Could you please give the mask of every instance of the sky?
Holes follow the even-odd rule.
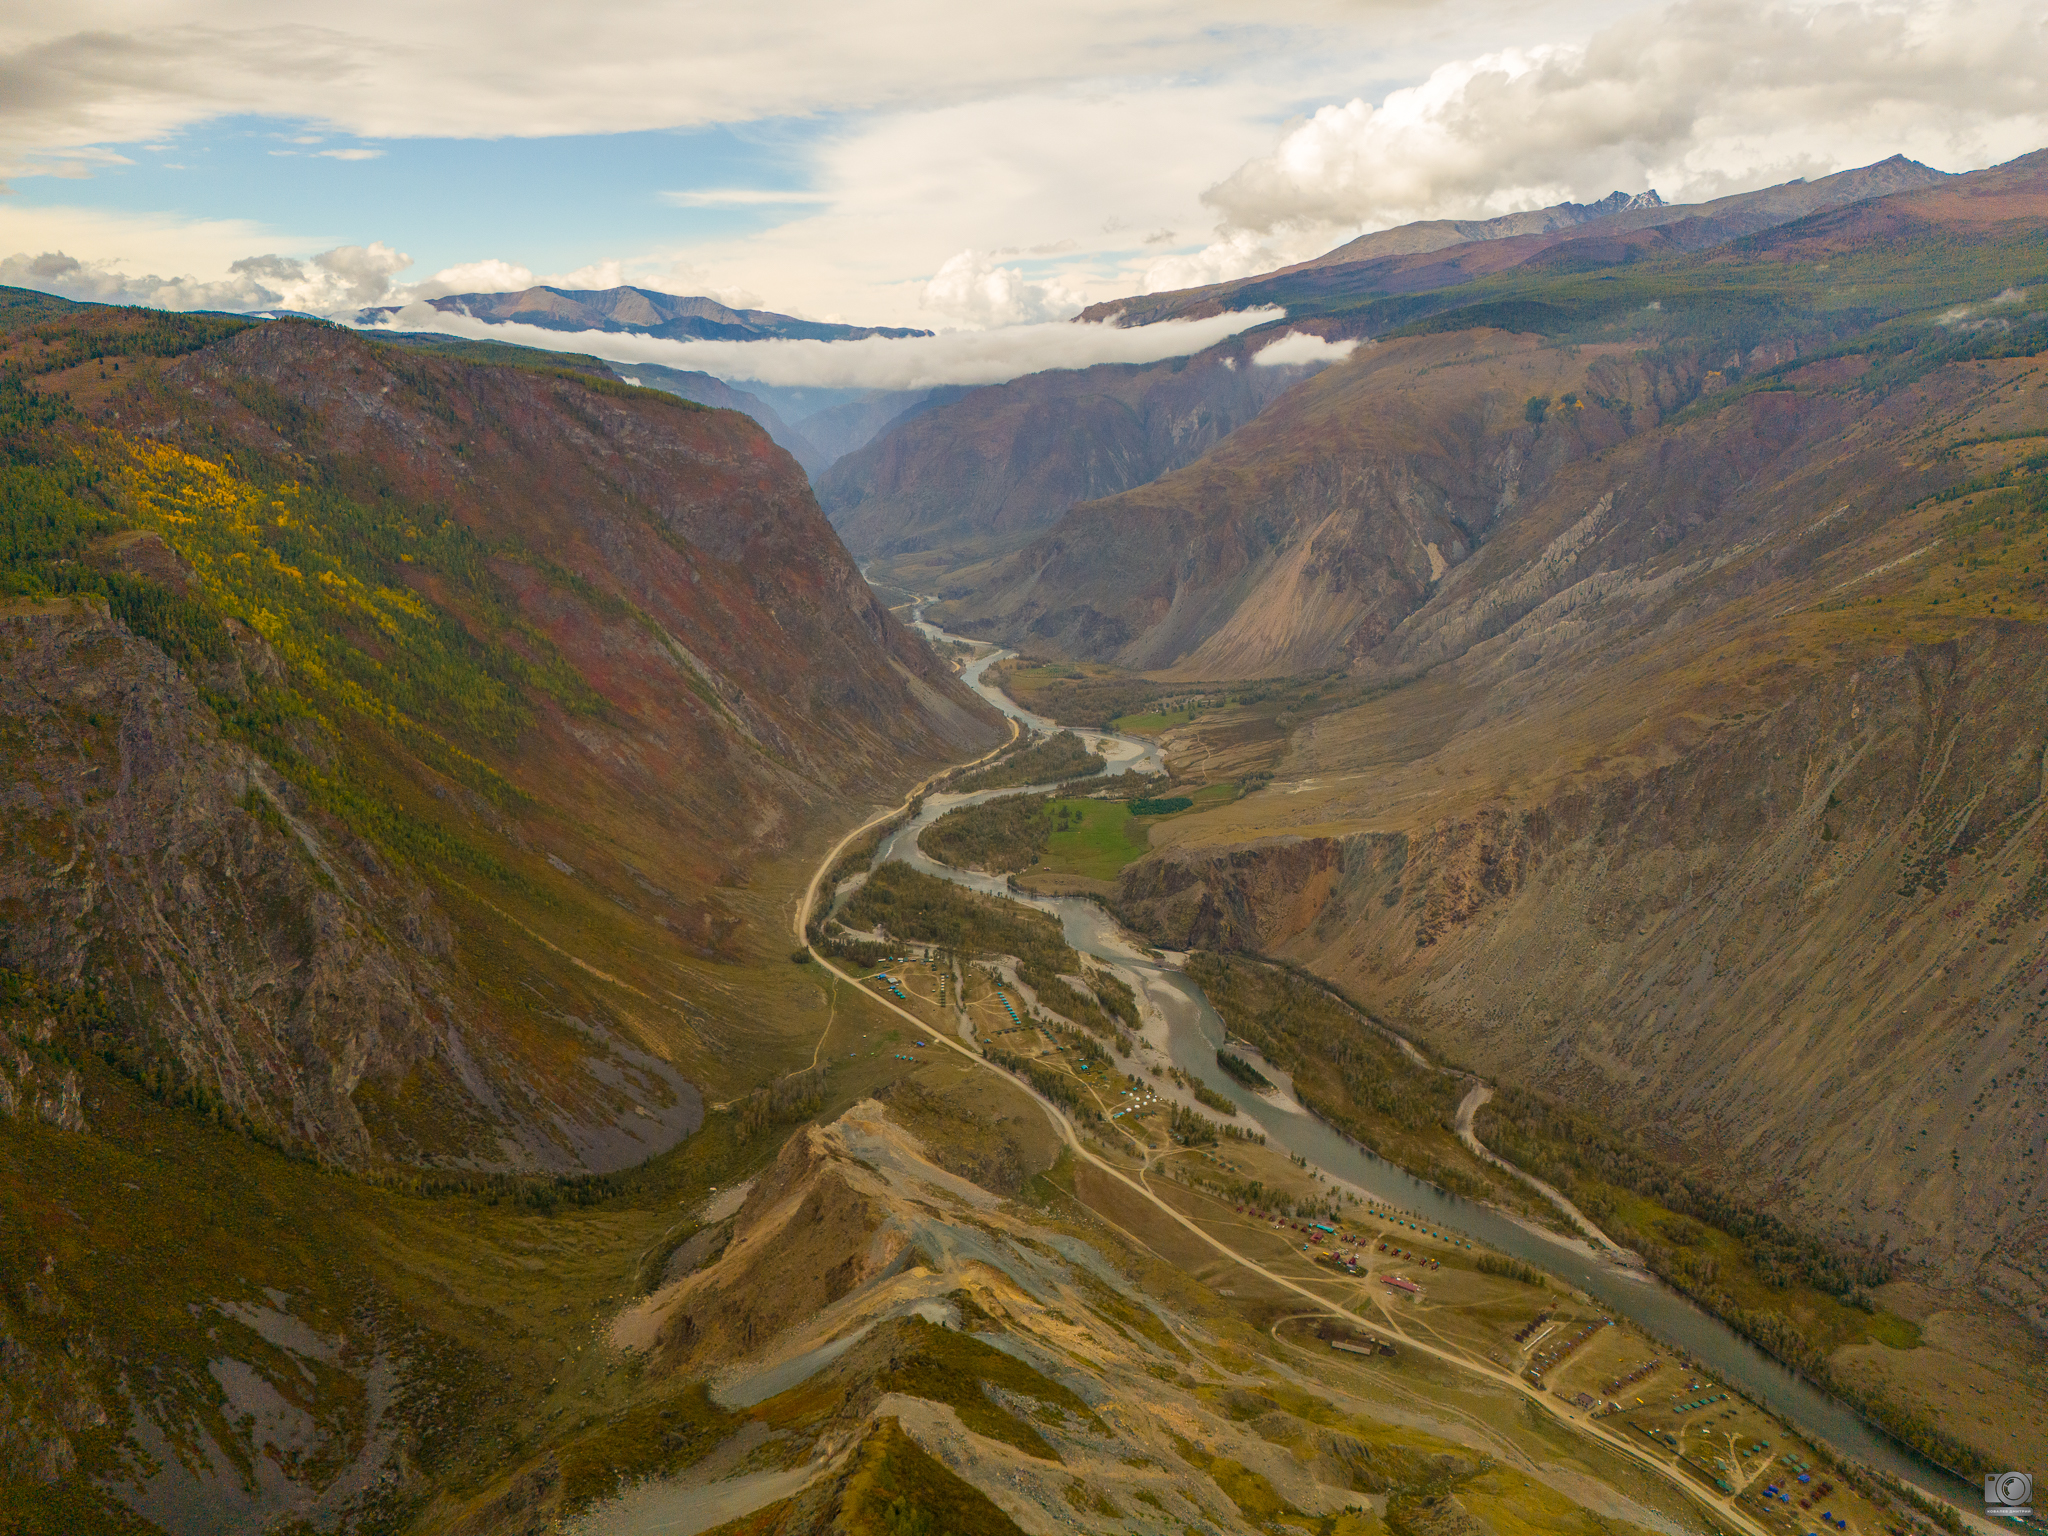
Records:
[[[600,7],[264,0],[0,0],[0,283],[168,308],[291,308],[336,315],[454,292],[630,283],[812,318],[927,328],[954,337],[927,357],[1044,359],[1131,344],[1046,330],[1095,301],[1243,275],[1316,254],[1364,231],[1426,217],[1478,217],[1625,190],[1688,202],[1905,154],[1949,172],[1978,168],[2048,145],[2048,8],[2033,0],[1887,0],[1887,4],[1698,0],[1659,5],[1476,0],[1051,0],[997,7],[904,0],[777,0],[751,6],[672,0],[617,0]]]

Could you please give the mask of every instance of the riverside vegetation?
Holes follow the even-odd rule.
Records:
[[[1935,1422],[1929,1415],[1844,1381],[1829,1363],[1829,1354],[1845,1340],[1868,1335],[1898,1346],[1918,1342],[1915,1326],[1880,1310],[1871,1293],[1893,1278],[1892,1265],[1880,1255],[1855,1253],[1795,1230],[1777,1216],[1742,1201],[1698,1173],[1683,1171],[1600,1121],[1511,1086],[1481,1108],[1475,1127],[1489,1147],[1564,1191],[1612,1235],[1640,1253],[1656,1273],[1792,1369],[1850,1401],[1919,1453],[1970,1478],[1993,1469],[1996,1458]]]
[[[1089,749],[1081,737],[1072,731],[1061,731],[1047,737],[1023,736],[1012,750],[988,765],[949,779],[944,786],[949,792],[968,793],[1046,783],[1059,782],[1102,773],[1107,761]]]

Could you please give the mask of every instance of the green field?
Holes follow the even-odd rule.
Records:
[[[1187,724],[1202,712],[1196,706],[1169,711],[1151,711],[1120,716],[1113,723],[1115,730],[1135,735],[1156,736],[1174,727]]]
[[[1082,799],[1053,801],[1055,808],[1063,807],[1080,820],[1052,834],[1047,849],[1034,869],[1046,873],[1071,874],[1105,880],[1113,879],[1124,866],[1143,856],[1149,849],[1147,834],[1150,820],[1132,817],[1125,802]]]
[[[1063,807],[1079,821],[1052,833],[1046,849],[1033,869],[1041,873],[1078,875],[1101,880],[1113,880],[1123,867],[1150,852],[1149,829],[1154,823],[1171,817],[1133,817],[1126,802],[1088,799],[1069,799],[1050,802],[1055,809]],[[1234,785],[1211,785],[1193,793],[1194,807],[1176,815],[1190,815],[1234,797]]]

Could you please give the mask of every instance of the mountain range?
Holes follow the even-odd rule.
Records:
[[[1460,1059],[1609,1111],[1696,1160],[1738,1168],[1807,1223],[1909,1259],[1925,1279],[2047,1325],[2038,1100],[2003,1092],[2048,1046],[2041,639],[2048,610],[2041,350],[2048,341],[2048,152],[1968,175],[1931,178],[1893,161],[1879,171],[1919,183],[1675,254],[1668,223],[1523,236],[1568,260],[1523,260],[1432,296],[1425,312],[1374,297],[1324,315],[1371,338],[1187,465],[1119,495],[1077,505],[1016,553],[958,576],[940,620],[1053,662],[1070,719],[1090,721],[1154,696],[1196,711],[1165,738],[1178,772],[1264,785],[1223,811],[1160,826],[1111,899],[1158,943],[1274,954],[1331,979]]]
[[[1903,160],[1685,208],[1645,195],[1375,233],[1286,271],[1091,311],[1127,324],[1278,303],[1289,316],[1182,359],[911,393],[742,389],[710,376],[483,341],[0,296],[0,1531],[584,1533],[1464,1536],[1778,1530],[1798,1470],[1838,1528],[1936,1536],[1978,1473],[2048,1453],[2048,1109],[2035,1091],[2048,1031],[2048,151],[1958,177]],[[967,889],[877,851],[963,767],[1011,751],[1012,727],[876,591],[885,583],[1011,655],[990,675],[1045,716],[1150,737],[1165,769],[959,810],[996,878]],[[501,322],[774,340],[810,323],[633,289],[445,300]],[[1339,344],[1306,365],[1258,361],[1294,330]],[[1087,895],[1056,919],[1002,888]]]
[[[1649,255],[1705,250],[1771,227],[1854,202],[1937,184],[1945,174],[1902,156],[1810,181],[1804,179],[1696,204],[1667,204],[1653,191],[1631,196],[1619,191],[1592,204],[1562,204],[1482,221],[1424,221],[1364,235],[1309,261],[1240,280],[1193,289],[1148,294],[1088,307],[1080,318],[1140,323],[1281,303],[1295,312],[1370,296],[1427,292],[1532,263],[1552,268],[1584,261],[1605,264],[1632,250],[1637,260]]]
[[[603,290],[574,290],[541,285],[514,292],[453,294],[428,300],[434,309],[493,323],[513,323],[566,331],[596,331],[646,335],[671,339],[767,340],[772,339],[851,340],[877,336],[897,338],[931,334],[911,328],[865,327],[805,320],[764,310],[734,309],[708,297],[681,296],[627,285]],[[395,306],[380,306],[361,311],[357,323],[375,326],[398,312]]]
[[[1943,174],[1898,157],[1870,167],[1694,205],[1666,205],[1651,192],[1554,207],[1483,221],[1432,221],[1361,236],[1312,261],[1260,276],[1200,289],[1144,295],[1093,306],[1077,317],[1082,321],[1142,324],[1278,305],[1288,316],[1187,358],[1135,370],[1093,369],[1042,374],[962,395],[939,411],[900,424],[839,462],[818,482],[821,503],[856,555],[874,562],[870,573],[912,589],[957,591],[984,583],[979,563],[1050,527],[1077,502],[1133,489],[1190,463],[1266,407],[1309,369],[1233,371],[1267,343],[1293,330],[1338,341],[1371,337],[1430,313],[1472,281],[1522,267],[1550,271],[1704,250],[1831,207],[1941,181]]]

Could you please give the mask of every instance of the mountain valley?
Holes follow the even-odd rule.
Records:
[[[1787,223],[1703,256],[1481,282],[1440,315],[1386,335],[1292,391],[1188,467],[1068,514],[931,611],[950,627],[1023,649],[1042,663],[1005,672],[1023,701],[1070,724],[1120,717],[1158,735],[1182,784],[1235,784],[1222,803],[1155,823],[1110,896],[1125,922],[1164,947],[1248,951],[1307,967],[1449,1058],[1581,1108],[1683,1167],[1719,1167],[1733,1186],[1999,1326],[2045,1328],[2041,1168],[2048,1120],[2032,1092],[2048,1018],[2041,650],[2048,586],[2041,466],[2047,163],[2039,156]],[[1553,1171],[1604,1210],[1633,1196],[1555,1147]],[[1517,1130],[1490,1108],[1478,1120],[1490,1144]]]
[[[461,338],[85,304],[0,289],[0,784],[0,1532],[399,1532],[430,1536],[1288,1536],[1782,1536],[1816,1514],[1853,1536],[1983,1531],[1971,1478],[2048,1455],[2048,1114],[2037,1091],[2048,1025],[2048,152],[1964,176],[1893,161],[1687,208],[1644,195],[1370,233],[1300,267],[1090,310],[1127,325],[1279,303],[1288,314],[1188,357],[914,391],[740,388],[709,375]],[[554,331],[816,341],[896,336],[634,289],[542,288],[435,302]]]

